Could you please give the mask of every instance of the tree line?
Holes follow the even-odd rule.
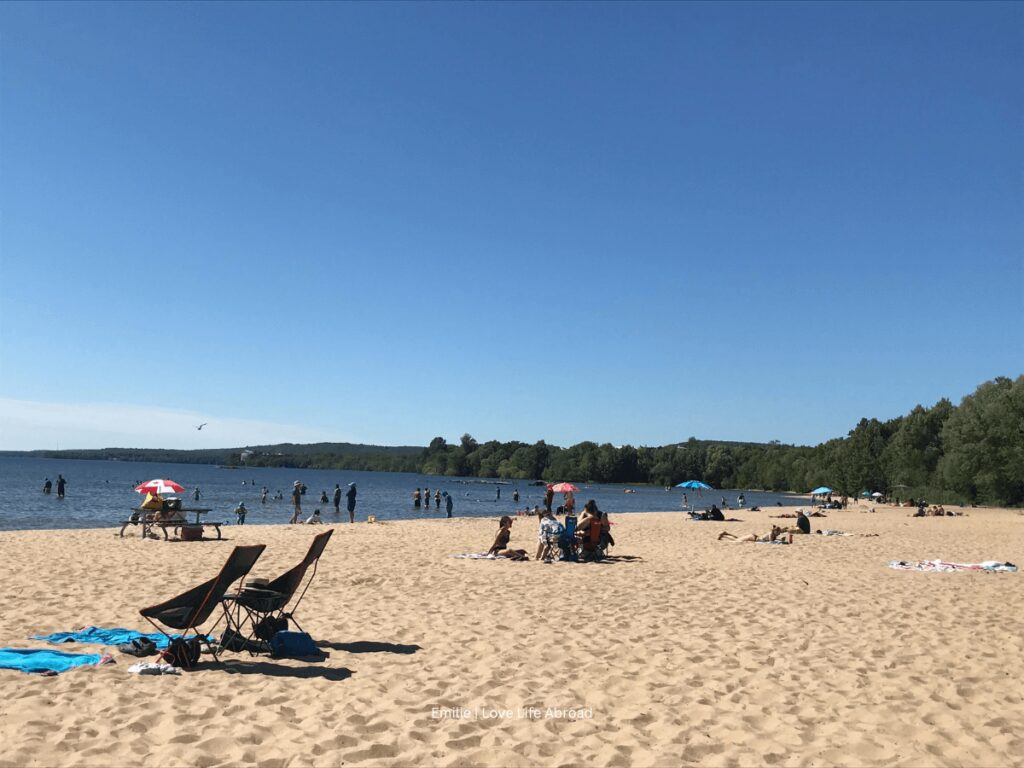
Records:
[[[618,483],[650,483],[667,486],[695,478],[718,488],[739,488],[802,492],[825,485],[846,496],[875,490],[894,497],[926,497],[932,501],[1017,505],[1024,502],[1024,375],[1012,380],[1003,376],[982,384],[956,407],[946,398],[929,408],[917,406],[909,414],[886,421],[863,418],[846,436],[812,447],[779,444],[729,443],[691,439],[683,443],[659,447],[614,446],[586,441],[565,449],[544,443],[496,442],[479,443],[467,433],[454,445],[437,436],[423,452],[416,471],[426,474]]]

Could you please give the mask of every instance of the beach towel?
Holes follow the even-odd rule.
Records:
[[[508,559],[506,558],[498,558],[497,556],[487,553],[466,553],[462,554],[457,554],[452,556],[458,559],[485,559],[489,560],[502,559]]]
[[[0,648],[0,669],[14,669],[29,673],[53,675],[81,666],[113,663],[113,659],[109,655],[91,654],[76,654],[46,649],[30,649]]]
[[[978,563],[956,563],[937,560],[909,561],[891,560],[887,567],[897,570],[931,572],[975,571],[994,572],[1017,572],[1017,566],[1009,562],[989,561]]]
[[[130,644],[134,639],[147,638],[153,642],[160,651],[168,646],[170,641],[165,635],[158,633],[152,633],[146,634],[138,631],[119,628],[105,628],[90,626],[73,632],[60,632],[47,635],[33,635],[32,639],[41,640],[55,644],[75,642],[108,645]]]

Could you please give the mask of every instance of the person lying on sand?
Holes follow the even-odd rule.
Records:
[[[782,519],[783,518],[799,518],[802,510],[797,510],[797,512],[791,513],[785,513],[778,515],[771,516],[769,517]],[[828,517],[828,515],[818,511],[813,511],[805,516],[809,517]]]
[[[717,540],[728,540],[740,542],[755,542],[766,543],[778,541],[784,543],[792,543],[792,533],[788,533],[788,541],[784,538],[787,534],[785,530],[774,524],[769,534],[760,537],[755,534],[739,537],[727,531],[721,532]]]
[[[874,533],[854,533],[831,529],[824,529],[826,530],[817,529],[814,534],[826,536],[836,536],[851,537],[855,536],[868,537],[876,537],[880,534]]]
[[[515,560],[529,560],[525,550],[513,550],[508,548],[513,520],[510,516],[501,516],[499,523],[499,531],[492,547],[488,550],[488,554]]]

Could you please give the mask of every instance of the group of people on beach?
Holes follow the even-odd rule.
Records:
[[[599,559],[607,548],[615,543],[610,531],[611,523],[607,514],[599,509],[595,500],[591,499],[584,506],[583,514],[578,518],[563,506],[554,511],[548,508],[535,507],[539,519],[538,534],[538,544],[535,559],[541,562],[550,563],[555,559],[570,561]],[[506,515],[500,518],[498,533],[487,554],[492,556],[514,560],[530,560],[526,549],[514,549],[509,546],[514,518]],[[559,521],[556,515],[564,515],[564,523]]]
[[[793,535],[806,535],[811,533],[811,526],[809,517],[800,508],[796,512],[796,525],[791,527],[783,527],[774,523],[767,535],[750,534],[745,536],[737,536],[725,530],[719,534],[718,540],[726,540],[744,542],[767,543],[793,543]]]

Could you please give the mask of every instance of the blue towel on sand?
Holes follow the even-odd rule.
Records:
[[[97,654],[75,654],[45,649],[28,649],[0,648],[0,669],[16,669],[28,673],[46,673],[55,674],[76,667],[88,665],[96,665],[110,661],[110,657]]]
[[[134,630],[114,628],[87,627],[74,632],[61,632],[48,635],[33,636],[32,639],[43,640],[55,644],[73,642],[107,645],[117,645],[130,643],[132,640],[145,637],[153,641],[158,649],[165,649],[169,644],[169,640],[165,635],[158,633],[145,634]]]

